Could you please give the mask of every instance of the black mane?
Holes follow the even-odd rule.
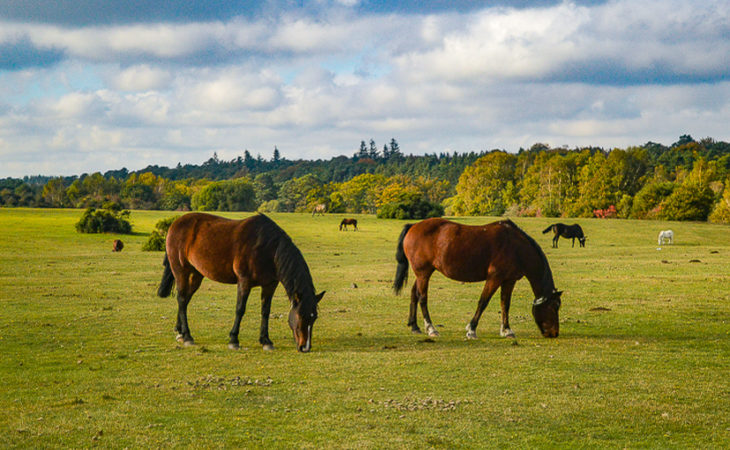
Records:
[[[259,231],[256,246],[268,247],[273,250],[277,278],[285,288],[287,295],[292,299],[296,293],[302,303],[301,307],[317,307],[314,298],[314,288],[312,278],[307,264],[303,256],[286,232],[267,216],[262,213],[252,218]]]
[[[546,295],[556,290],[555,289],[554,280],[552,274],[551,269],[547,260],[546,256],[537,242],[528,234],[513,222],[509,219],[502,221],[503,224],[511,227],[520,232],[535,250],[543,261],[544,268],[542,278],[540,284],[543,290],[543,294]]]

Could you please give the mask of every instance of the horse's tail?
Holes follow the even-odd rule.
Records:
[[[403,242],[405,237],[412,225],[413,224],[406,224],[403,229],[398,240],[396,254],[397,268],[393,288],[396,295],[399,294],[408,278],[409,263],[403,248]]]
[[[541,232],[544,234],[548,233],[553,227],[555,225],[551,225],[549,226],[544,230]]]
[[[171,270],[169,260],[166,252],[163,262],[164,269],[161,282],[157,291],[158,296],[164,298],[170,296],[174,283],[175,279]]]

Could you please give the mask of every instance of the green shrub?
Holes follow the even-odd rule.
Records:
[[[675,220],[684,221],[688,220],[699,221],[706,221],[714,203],[714,195],[711,189],[707,185],[696,183],[685,183],[680,186],[668,197],[662,203],[661,218],[667,220]]]
[[[148,240],[142,247],[142,251],[165,251],[166,247],[166,236],[170,226],[180,216],[173,216],[171,217],[159,220],[155,225],[156,229],[152,231]]]
[[[158,230],[153,230],[147,242],[143,245],[142,250],[145,251],[165,251],[166,247],[165,242],[165,238]]]
[[[103,233],[108,232],[112,233],[127,234],[131,233],[132,229],[131,225],[128,219],[130,212],[126,210],[103,209],[97,210],[93,208],[86,209],[81,218],[75,225],[77,231],[83,233]]]
[[[430,202],[419,196],[411,196],[403,200],[385,204],[381,206],[377,213],[377,218],[389,218],[405,220],[410,219],[423,219],[433,217],[441,217],[444,213],[444,209],[442,205]]]

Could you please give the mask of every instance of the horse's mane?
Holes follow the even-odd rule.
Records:
[[[550,267],[548,262],[546,256],[537,242],[522,229],[509,219],[506,219],[501,223],[512,228],[522,235],[538,254],[543,262],[544,268],[542,278],[540,283],[541,287],[547,291],[547,293],[554,291],[555,289],[554,281]]]
[[[274,253],[274,262],[277,276],[290,298],[297,294],[302,303],[301,307],[311,307],[312,311],[302,311],[306,313],[313,312],[316,305],[314,298],[314,288],[312,278],[307,264],[302,254],[285,231],[263,213],[251,218],[258,226],[258,230],[255,247],[270,247]]]

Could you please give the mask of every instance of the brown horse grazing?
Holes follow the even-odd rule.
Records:
[[[187,345],[194,345],[187,319],[187,307],[192,296],[199,287],[204,277],[223,283],[237,284],[237,301],[234,324],[230,334],[229,349],[239,349],[238,339],[240,322],[244,314],[250,290],[254,287],[261,286],[261,324],[259,341],[265,350],[273,350],[273,344],[268,335],[268,324],[272,297],[279,282],[284,286],[291,303],[289,322],[299,352],[308,352],[311,348],[312,328],[317,316],[317,306],[325,292],[316,295],[309,269],[301,253],[289,237],[279,226],[266,216],[261,214],[242,220],[233,220],[202,213],[189,213],[179,218],[170,226],[166,240],[165,268],[157,294],[161,297],[169,297],[174,283],[177,289],[178,315],[175,329],[178,334],[177,339]]]
[[[357,231],[358,229],[357,225],[357,221],[356,219],[352,219],[344,218],[341,222],[339,226],[339,230],[342,231],[344,226],[344,230],[347,230],[347,226],[349,225],[353,225],[354,226],[354,230]]]
[[[467,226],[439,218],[433,218],[405,226],[399,238],[396,255],[398,264],[393,288],[398,295],[407,279],[409,261],[416,276],[411,292],[410,314],[408,324],[414,333],[420,333],[416,318],[417,305],[420,304],[427,333],[432,336],[439,335],[431,321],[427,306],[427,295],[429,279],[435,270],[454,280],[465,282],[486,281],[479,300],[476,312],[466,328],[466,338],[476,339],[476,329],[481,316],[495,291],[501,287],[501,336],[506,337],[515,337],[509,325],[509,310],[514,284],[524,276],[528,278],[535,296],[532,309],[533,316],[544,337],[557,337],[559,333],[559,312],[562,292],[556,291],[550,267],[544,253],[535,241],[510,220],[501,221],[482,226]]]

